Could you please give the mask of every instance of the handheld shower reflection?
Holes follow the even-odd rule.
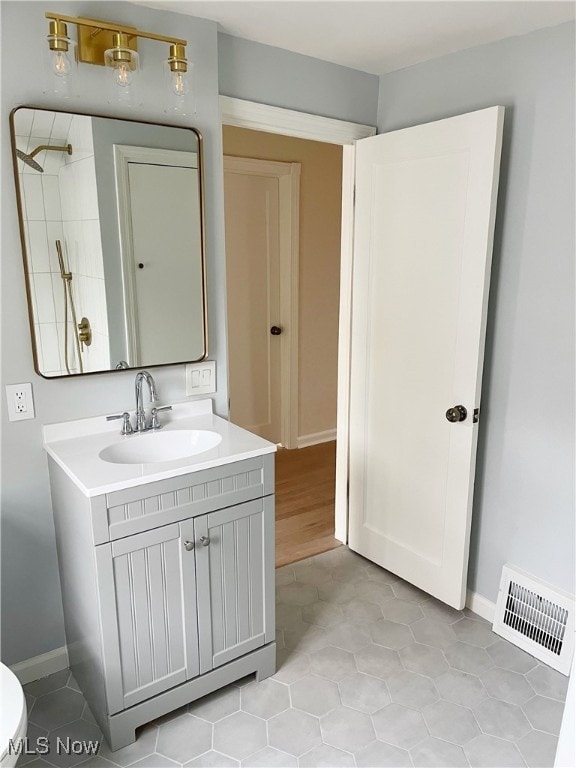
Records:
[[[61,277],[63,281],[64,297],[64,357],[66,369],[68,374],[72,373],[70,366],[69,355],[68,330],[68,307],[70,307],[74,336],[76,355],[80,373],[84,372],[83,364],[80,346],[80,339],[77,331],[78,327],[76,313],[71,284],[72,280],[72,271],[66,271],[63,256],[61,241],[58,238],[55,242]]]
[[[73,149],[70,143],[65,146],[39,145],[29,155],[19,149],[16,149],[17,157],[23,161],[27,165],[37,171],[43,173],[44,169],[40,165],[34,158],[40,151],[56,151],[65,152],[69,155],[72,155]]]

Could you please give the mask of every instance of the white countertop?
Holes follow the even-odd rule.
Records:
[[[139,434],[120,436],[121,421],[107,422],[104,416],[43,426],[44,448],[86,496],[90,497],[214,467],[276,451],[276,445],[253,434],[213,414],[211,399],[174,404],[172,411],[162,412],[159,417],[163,426],[162,432],[177,430],[209,430],[220,434],[223,440],[215,447],[187,458],[148,464],[117,464],[105,461],[99,457],[101,451],[112,444],[142,438]]]

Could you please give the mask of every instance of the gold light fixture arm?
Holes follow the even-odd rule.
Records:
[[[124,25],[81,17],[76,17],[46,12],[45,16],[47,19],[74,24],[91,28],[91,34],[97,33],[103,30],[115,33],[123,33],[130,36],[154,40],[170,44],[186,46],[187,41],[183,39],[166,36],[148,32]]]

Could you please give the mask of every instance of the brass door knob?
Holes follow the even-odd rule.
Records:
[[[464,421],[467,417],[467,409],[462,405],[457,405],[450,408],[446,411],[446,418],[449,422],[454,423],[460,422]]]

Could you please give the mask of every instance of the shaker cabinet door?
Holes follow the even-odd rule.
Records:
[[[187,520],[182,523],[170,525],[128,537],[98,548],[99,572],[105,592],[113,598],[102,604],[103,627],[108,688],[108,701],[112,713],[127,708],[181,683],[199,673],[194,538],[193,521]]]
[[[195,518],[196,562],[198,585],[198,606],[201,674],[224,664],[273,640],[275,628],[274,589],[274,497],[266,497]]]

